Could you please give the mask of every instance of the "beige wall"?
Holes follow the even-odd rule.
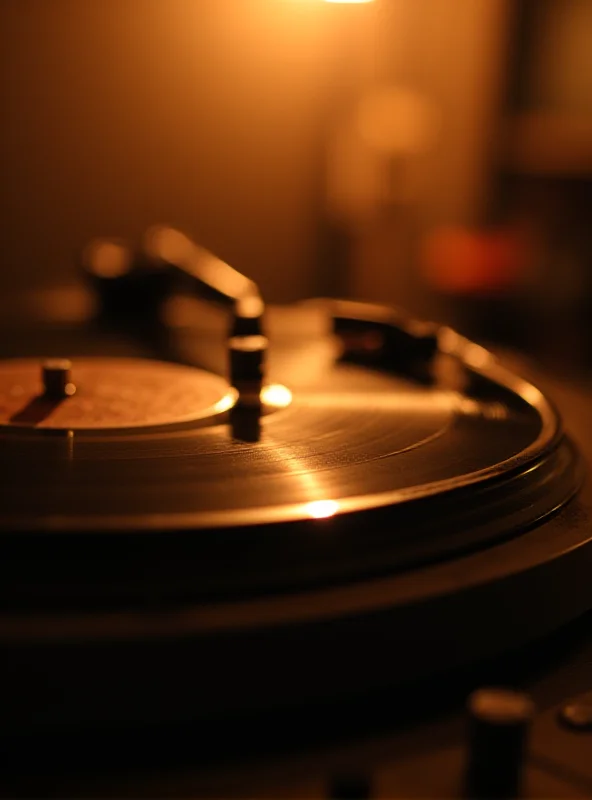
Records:
[[[335,5],[316,0],[1,0],[0,5],[0,204],[0,287],[69,281],[73,277],[72,254],[86,239],[97,234],[138,236],[144,227],[159,220],[180,225],[261,283],[270,300],[290,300],[330,289],[330,278],[319,277],[318,236],[324,196],[323,137],[349,103],[376,78],[405,85],[421,93],[440,110],[441,122],[435,146],[423,159],[421,190],[415,202],[422,224],[472,221],[479,215],[487,167],[489,139],[507,0],[380,0],[370,5]],[[358,295],[398,298],[398,277],[389,267],[388,252],[373,262],[371,241],[349,286]]]
[[[72,253],[78,245],[97,233],[137,236],[144,227],[159,220],[181,225],[200,237],[204,243],[260,281],[271,299],[284,300],[315,293],[314,263],[319,166],[319,121],[331,58],[327,36],[327,16],[318,0],[3,0],[0,4],[0,108],[1,261],[0,288],[69,280],[73,276]]]
[[[397,203],[376,213],[376,219],[361,232],[356,242],[350,287],[352,294],[374,300],[384,300],[408,306],[419,313],[434,313],[434,309],[426,307],[427,298],[415,269],[418,240],[423,233],[441,225],[477,225],[483,218],[492,164],[497,149],[498,118],[505,67],[506,43],[511,15],[511,0],[421,0],[417,2],[393,1],[381,31],[384,52],[380,69],[383,81],[416,94],[432,112],[433,135],[423,151],[402,159],[391,172],[392,190]],[[413,188],[401,201],[396,196],[397,188],[406,182]],[[388,175],[387,162],[378,168]]]
[[[425,212],[427,222],[441,224],[472,224],[479,219],[486,190],[491,152],[496,146],[498,104],[504,68],[505,46],[510,10],[507,0],[425,0],[421,3],[410,4],[408,22],[409,33],[405,73],[438,107],[440,120],[438,136],[427,166],[432,181],[425,191]]]

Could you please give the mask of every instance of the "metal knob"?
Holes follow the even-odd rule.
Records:
[[[527,734],[534,712],[534,705],[531,699],[523,693],[501,688],[483,688],[474,692],[468,699],[469,725],[469,747],[466,780],[466,793],[469,798],[514,798],[519,795]]]

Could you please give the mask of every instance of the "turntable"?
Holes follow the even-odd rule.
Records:
[[[397,310],[347,301],[320,300],[285,309],[265,309],[257,286],[175,230],[150,230],[138,255],[120,242],[94,242],[84,254],[83,267],[98,299],[98,311],[73,330],[55,322],[11,340],[0,365],[1,543],[2,742],[7,766],[2,791],[13,796],[48,795],[385,797],[402,796],[590,796],[592,787],[589,759],[581,758],[592,716],[583,692],[591,689],[581,618],[592,605],[591,489],[584,465],[587,398],[470,341],[448,328],[408,318]],[[492,684],[505,688],[481,688],[468,703],[472,734],[462,734],[462,704],[471,689]],[[556,688],[563,666],[548,666],[569,651],[571,678]],[[186,295],[197,292],[211,303],[205,306]]]

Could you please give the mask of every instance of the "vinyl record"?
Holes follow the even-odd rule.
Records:
[[[442,380],[426,388],[413,380],[339,362],[313,387],[293,393],[281,384],[264,386],[257,442],[241,440],[235,415],[256,413],[233,406],[236,398],[222,379],[197,369],[155,362],[120,359],[81,359],[74,364],[75,392],[55,403],[41,393],[38,361],[5,361],[0,370],[6,399],[0,412],[1,484],[0,524],[4,546],[10,553],[2,587],[14,602],[73,603],[125,600],[144,597],[158,584],[158,598],[232,597],[386,573],[437,560],[513,535],[561,507],[573,496],[580,482],[578,460],[568,442],[560,439],[558,418],[541,393],[493,364],[493,379],[484,378],[477,393],[460,392]]]
[[[12,688],[2,704],[5,729],[16,732],[193,720],[224,719],[387,686],[401,686],[509,649],[553,630],[590,606],[589,574],[592,552],[589,524],[592,501],[578,455],[547,398],[530,383],[513,375],[484,349],[443,330],[429,382],[414,362],[433,350],[433,336],[411,335],[387,321],[385,359],[373,357],[376,329],[360,331],[371,352],[353,364],[311,339],[304,346],[272,336],[266,387],[237,393],[214,371],[144,360],[73,357],[72,364],[6,360],[0,366],[0,640],[3,684]],[[209,355],[209,340],[196,336]]]

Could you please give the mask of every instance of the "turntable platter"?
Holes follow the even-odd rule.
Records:
[[[40,379],[38,361],[0,363],[3,404],[0,429],[0,643],[5,654],[3,680],[17,688],[4,704],[4,721],[12,731],[131,722],[206,719],[383,686],[399,685],[500,652],[550,631],[589,607],[590,493],[575,446],[562,432],[557,413],[539,390],[502,367],[487,351],[458,337],[438,338],[440,367],[426,384],[412,370],[414,353],[425,354],[420,325],[416,351],[412,335],[388,328],[378,330],[390,347],[355,362],[323,350],[323,368],[291,383],[299,357],[298,342],[269,336],[273,380],[282,384],[263,387],[253,406],[243,406],[224,379],[193,369],[160,362],[73,357],[71,378],[76,391],[57,393]],[[242,437],[234,416],[256,414],[258,437]],[[22,413],[41,398],[52,406],[42,418],[22,419]],[[367,343],[379,341],[373,321]],[[446,373],[446,359],[457,364]]]
[[[234,403],[225,381],[196,369],[146,361],[86,359],[72,369],[80,388],[39,426],[10,424],[0,433],[2,494],[0,533],[13,558],[4,587],[21,598],[46,595],[71,603],[99,595],[133,598],[158,581],[160,597],[230,596],[363,577],[422,564],[514,534],[566,504],[581,481],[578,460],[567,441],[558,445],[556,416],[541,394],[522,381],[508,388],[505,373],[474,397],[440,383],[427,387],[401,376],[339,362],[312,388],[292,393],[284,386],[263,387],[261,397],[266,409],[258,442],[239,441],[234,435],[227,412]],[[34,369],[29,361],[3,364],[0,374],[30,388]],[[165,391],[157,402],[152,396],[162,382]],[[94,574],[97,559],[104,564],[100,575]],[[14,397],[2,413],[13,414]],[[48,562],[52,565],[51,587],[46,577]],[[133,551],[133,566],[121,553]],[[130,413],[120,411],[130,397]],[[24,558],[22,573],[14,567]]]

